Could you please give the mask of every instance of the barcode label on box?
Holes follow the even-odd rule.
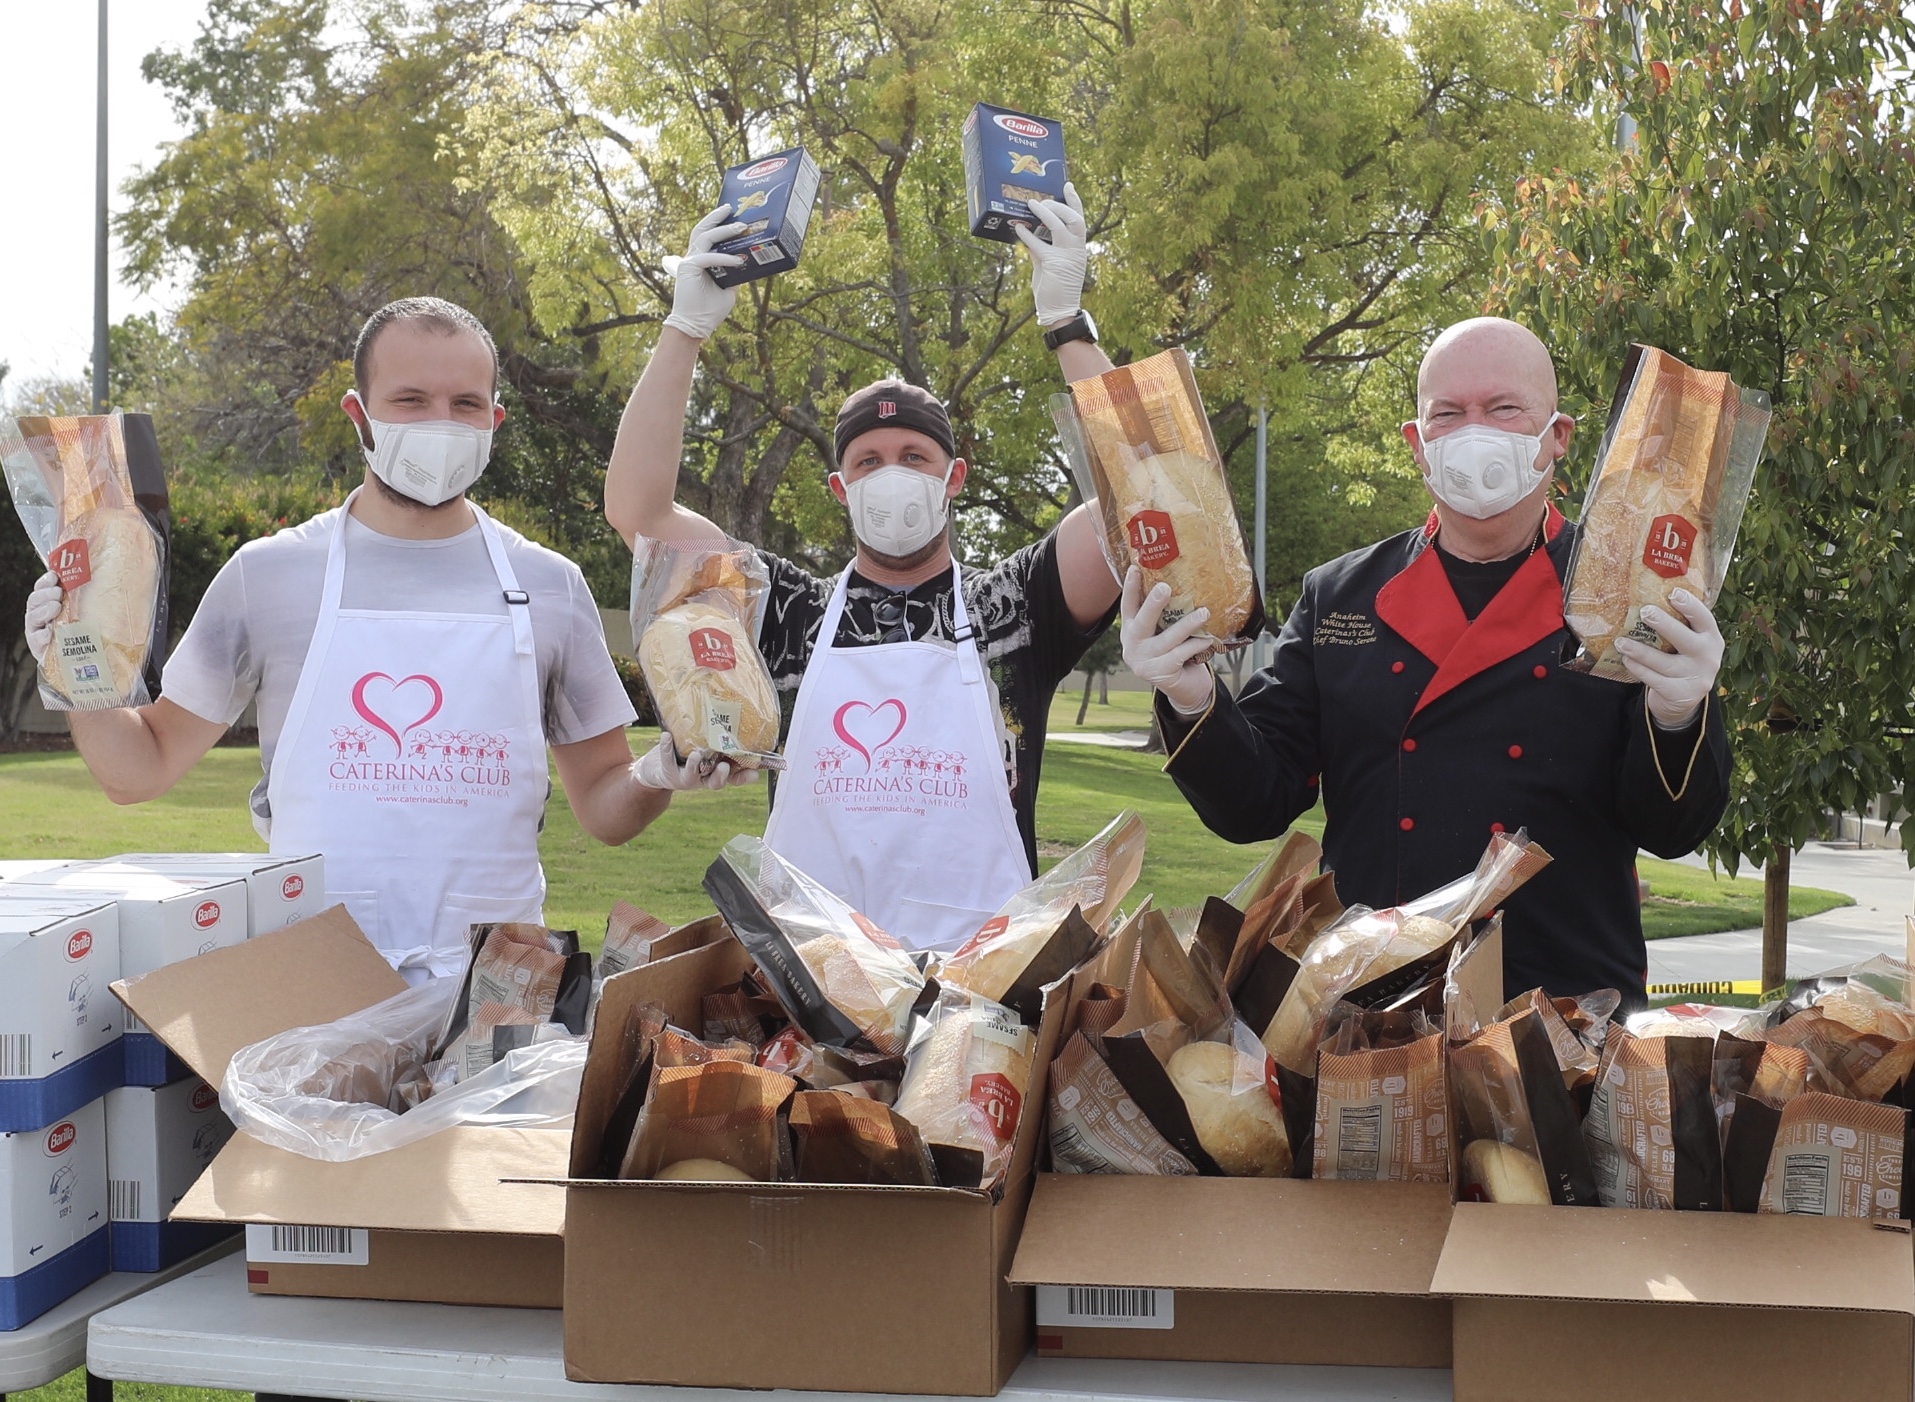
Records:
[[[0,1035],[0,1078],[21,1078],[30,1076],[32,1067],[32,1039],[29,1033]]]
[[[1037,1288],[1037,1323],[1039,1327],[1082,1327],[1168,1330],[1175,1328],[1174,1290],[1101,1286],[1045,1286]]]
[[[272,1224],[249,1224],[246,1229],[246,1251],[248,1264],[315,1264],[363,1266],[369,1264],[369,1235],[368,1230],[336,1227]]]
[[[109,1217],[111,1221],[133,1222],[140,1220],[141,1192],[141,1183],[138,1179],[126,1180],[109,1180]]]

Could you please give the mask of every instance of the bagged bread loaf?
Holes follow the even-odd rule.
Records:
[[[914,1007],[926,990],[926,977],[899,944],[874,923],[771,850],[761,839],[742,835],[727,844],[705,875],[705,890],[752,957],[770,990],[809,1036],[820,1043],[844,1045],[860,1040],[881,1053],[900,1054],[908,1043]]]
[[[1289,1177],[1293,1167],[1293,1156],[1268,1057],[1245,1028],[1240,1039],[1188,1043],[1171,1055],[1165,1069],[1182,1100],[1200,1145],[1226,1177]]]
[[[786,1147],[778,1113],[795,1090],[794,1081],[745,1062],[720,1058],[699,1064],[652,1067],[648,1093],[619,1173],[620,1178],[651,1178],[688,1160],[713,1161],[757,1182],[771,1182],[787,1176]],[[696,1177],[724,1176],[706,1166]]]
[[[1344,1006],[1320,1053],[1316,1087],[1313,1177],[1339,1180],[1449,1182],[1451,1177],[1451,1123],[1444,1032],[1425,1015],[1364,1012]]]
[[[639,537],[635,543],[631,612],[635,652],[661,725],[671,735],[680,760],[701,747],[745,768],[783,768],[776,754],[781,714],[770,675],[755,645],[754,623],[769,576],[754,549],[733,541],[716,550],[704,542],[676,544]]]
[[[1220,649],[1245,645],[1263,628],[1262,604],[1227,478],[1185,351],[1177,349],[1072,384],[1069,394],[1053,398],[1052,412],[1081,490],[1099,511],[1108,563],[1120,580],[1134,562],[1142,571],[1147,587],[1164,581],[1173,592],[1162,618],[1166,626],[1199,606],[1210,610],[1205,632]]]
[[[0,419],[0,454],[16,509],[37,550],[63,583],[64,597],[40,671],[42,699],[51,710],[78,710],[139,705],[149,701],[166,634],[166,495],[150,418],[117,414],[79,417]]]
[[[1640,617],[1646,605],[1680,618],[1669,598],[1680,587],[1712,605],[1720,592],[1771,415],[1766,394],[1737,387],[1727,374],[1699,371],[1652,347],[1633,346],[1625,363],[1581,519],[1581,531],[1565,582],[1565,620],[1582,645],[1570,667],[1621,681],[1635,681],[1613,646],[1623,636],[1670,651]]]
[[[991,1186],[1005,1171],[1032,1077],[1036,1037],[1008,1007],[956,988],[944,990],[911,1049],[895,1107],[899,1115],[915,1126],[939,1163],[946,1186]],[[976,1177],[967,1160],[976,1158]]]
[[[1617,1028],[1607,1037],[1583,1130],[1600,1201],[1607,1207],[1717,1211],[1722,1207],[1722,1164],[1720,1131],[1712,1089],[1715,1043],[1713,1036],[1681,1035],[1641,1038]]]

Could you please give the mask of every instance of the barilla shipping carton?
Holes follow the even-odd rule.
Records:
[[[1039,1356],[1426,1368],[1448,1367],[1452,1340],[1451,1306],[1432,1286],[1453,1210],[1454,1185],[1207,1177],[1157,1177],[1041,1172],[1010,1279],[1036,1289],[1036,1343]],[[1498,1006],[1502,996],[1501,933],[1493,932],[1476,945],[1463,974],[1480,1006]],[[1095,982],[1125,985],[1137,920],[1133,919],[1078,977],[1080,988]]]
[[[1722,1212],[1534,1207],[1462,1202],[1455,1211],[1433,1284],[1454,1306],[1454,1396],[1457,1402],[1509,1402],[1546,1396],[1566,1402],[1609,1402],[1621,1392],[1643,1402],[1738,1402],[1751,1397],[1839,1397],[1845,1402],[1907,1402],[1915,1385],[1915,1260],[1907,1223]]]
[[[98,1100],[46,1126],[0,1134],[0,1189],[6,1208],[0,1219],[0,1330],[16,1330],[108,1273],[109,1261],[104,1112]]]
[[[1021,224],[1048,240],[1048,233],[1029,207],[1032,199],[1063,200],[1068,173],[1061,126],[1055,119],[1041,118],[980,102],[966,118],[962,131],[970,232],[977,237],[1008,243],[1018,242],[1014,227]]]
[[[218,1090],[195,1075],[163,1087],[127,1087],[111,1091],[105,1099],[110,1228],[113,1270],[148,1272],[163,1270],[236,1234],[238,1228],[226,1225],[168,1220],[168,1216],[234,1133],[232,1123],[220,1108]]]
[[[289,925],[318,914],[328,906],[322,854],[288,857],[259,853],[135,853],[112,858],[110,865],[139,869],[174,878],[242,879],[247,885],[247,938]]]
[[[742,256],[747,260],[739,267],[713,269],[713,279],[721,286],[734,286],[795,268],[800,260],[821,178],[820,167],[806,151],[795,148],[727,169],[722,180],[720,202],[732,205],[729,221],[746,223],[746,232],[714,246],[714,251]]]
[[[700,1182],[614,1181],[596,1178],[608,1122],[633,1067],[622,1033],[634,1006],[661,1004],[678,1026],[700,1026],[702,996],[742,977],[751,962],[737,941],[729,938],[618,974],[605,982],[580,1099],[566,1190],[565,1361],[572,1380],[984,1396],[995,1394],[1030,1348],[1031,1296],[1005,1279],[1029,1199],[1041,1114],[1022,1115],[1002,1197],[955,1189]],[[1038,1068],[1024,1104],[1039,1107],[1067,991],[1060,986],[1050,995],[1038,1034]],[[798,1307],[758,1311],[742,1329],[734,1312],[711,1307],[724,1281],[749,1282],[754,1296],[792,1301]]]
[[[124,1077],[123,1012],[108,990],[120,973],[119,907],[97,896],[37,890],[25,899],[0,886],[0,1131],[26,1131],[47,1125],[120,1086]]]
[[[568,1140],[564,1132],[459,1126],[390,1152],[338,1163],[310,1159],[237,1132],[173,1212],[172,1220],[246,1225],[248,1284],[253,1293],[548,1308],[561,1305],[563,1267],[563,1205],[557,1192],[515,1180],[556,1177],[565,1171]],[[287,1029],[330,1022],[389,998],[406,986],[341,905],[296,925],[121,982],[112,989],[201,1079],[218,1086],[235,1051]]]
[[[120,977],[130,977],[246,940],[249,904],[244,880],[209,875],[169,877],[112,862],[77,862],[61,869],[21,876],[6,884],[7,892],[32,887],[69,893],[84,892],[114,899],[120,910]],[[125,1085],[165,1085],[189,1072],[136,1018],[128,1018],[122,1044],[125,1056]]]

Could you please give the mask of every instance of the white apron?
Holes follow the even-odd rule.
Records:
[[[346,521],[355,490],[333,530],[317,623],[272,764],[268,788],[274,854],[324,853],[329,897],[345,905],[372,941],[411,983],[464,972],[469,924],[511,920],[540,921],[545,884],[536,842],[549,787],[530,606],[505,557],[496,526],[475,504],[471,506],[508,606],[506,615],[343,610]]]
[[[1013,811],[989,686],[965,608],[959,568],[954,563],[955,650],[922,640],[848,648],[835,645],[850,569],[838,578],[798,693],[766,839],[772,848],[912,949],[952,949],[964,942],[1032,877]]]

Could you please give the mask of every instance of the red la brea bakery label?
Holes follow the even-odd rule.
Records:
[[[730,671],[736,666],[736,654],[734,645],[729,635],[718,629],[705,628],[693,631],[689,636],[694,662],[698,667],[713,671]]]
[[[75,537],[56,546],[48,561],[49,569],[58,576],[62,589],[69,591],[88,583],[91,579],[89,543],[82,537]]]
[[[1172,521],[1168,513],[1158,510],[1144,510],[1133,515],[1127,526],[1128,536],[1138,563],[1145,569],[1163,569],[1179,557],[1179,549]]]
[[[1644,565],[1658,575],[1667,578],[1677,578],[1688,572],[1697,535],[1697,527],[1683,516],[1671,514],[1656,518],[1651,524],[1642,559]]]
[[[1015,1086],[1002,1074],[993,1072],[976,1075],[972,1078],[969,1101],[979,1112],[978,1120],[989,1136],[998,1146],[1008,1144],[1015,1135],[1021,1107],[1021,1096]]]

